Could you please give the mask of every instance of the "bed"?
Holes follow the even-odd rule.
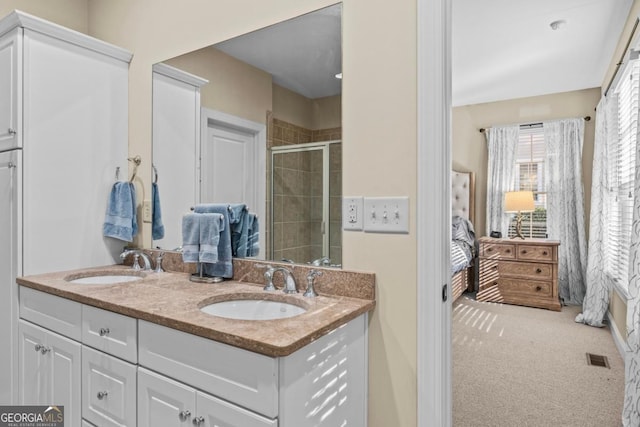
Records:
[[[466,291],[475,291],[474,267],[477,254],[477,245],[473,225],[475,218],[475,177],[473,172],[464,172],[451,170],[452,237],[451,248],[452,296],[453,302]]]

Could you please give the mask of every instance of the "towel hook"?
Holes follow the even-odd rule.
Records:
[[[120,168],[118,165],[116,168],[115,176],[115,180],[118,181],[119,181],[119,178]]]
[[[131,157],[126,159],[134,163],[134,167],[132,176],[130,180],[130,182],[133,182],[135,178],[137,171],[138,166],[141,164],[141,157],[138,155],[134,156],[136,157]]]
[[[153,183],[156,183],[157,185],[158,179],[158,171],[155,165],[153,163],[152,166],[154,173],[154,179]]]

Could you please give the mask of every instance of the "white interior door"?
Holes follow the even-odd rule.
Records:
[[[201,203],[245,203],[250,209],[254,209],[257,203],[256,196],[255,168],[256,146],[253,135],[244,131],[226,127],[216,124],[211,124],[208,128],[208,134],[201,151]]]

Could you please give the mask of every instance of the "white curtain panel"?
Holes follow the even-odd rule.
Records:
[[[635,427],[640,426],[640,167],[640,144],[636,143],[636,162],[634,186],[634,195],[633,216],[631,234],[631,242],[629,256],[629,297],[627,301],[627,345],[625,357],[625,395],[622,419],[624,427]]]
[[[610,292],[612,284],[609,277],[604,271],[606,254],[605,250],[608,236],[606,219],[609,218],[609,209],[608,196],[609,190],[608,173],[609,145],[611,141],[617,141],[617,98],[614,94],[607,98],[603,97],[598,104],[596,111],[594,152],[592,176],[590,219],[586,281],[586,292],[583,303],[583,312],[576,317],[575,321],[598,327],[603,327],[603,320],[608,309]]]
[[[519,137],[519,125],[512,126],[493,127],[486,130],[485,135],[487,139],[488,151],[487,190],[486,232],[495,231],[500,231],[503,237],[507,236],[509,221],[509,215],[504,212],[504,196],[506,192],[514,190],[516,170],[516,156]]]
[[[558,251],[558,276],[559,294],[565,304],[581,305],[585,294],[585,281],[587,261],[587,249],[584,219],[583,185],[582,180],[582,152],[584,133],[584,118],[559,120],[543,123],[546,152],[546,169],[545,180],[547,195],[547,224],[548,238],[561,241]]]

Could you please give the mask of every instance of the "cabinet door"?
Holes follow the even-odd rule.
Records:
[[[269,419],[230,403],[201,392],[197,392],[196,402],[197,414],[194,424],[201,427],[234,427],[238,426],[247,427],[277,427],[278,423],[277,419]]]
[[[48,367],[46,361],[41,352],[41,348],[46,347],[46,337],[47,331],[22,320],[19,320],[19,373],[20,393],[19,404],[26,405],[44,405],[52,402],[47,402],[50,396],[48,394],[49,387],[48,380]]]
[[[116,358],[94,350],[82,345],[82,417],[90,422],[102,427],[136,426],[136,366]]]
[[[65,426],[70,427],[79,426],[81,417],[81,344],[57,334],[49,332],[47,336],[47,342],[44,356],[50,365],[49,370],[50,374],[49,385],[50,389],[49,391],[50,399],[46,404],[60,405],[64,406],[65,414]]]
[[[8,152],[0,153],[0,340],[3,344],[0,348],[0,405],[18,404],[18,387],[18,306],[16,276],[19,261],[17,257],[18,251],[17,245],[18,233],[18,180],[20,164],[20,150],[15,150]],[[4,102],[0,98],[0,103]]]
[[[19,58],[21,46],[21,29],[17,29],[0,38],[0,151],[19,146],[18,131],[18,113],[19,103],[18,96],[20,92],[18,89],[21,84],[21,72]]]
[[[195,415],[195,390],[187,386],[142,368],[138,369],[138,427],[161,427],[190,426]]]

